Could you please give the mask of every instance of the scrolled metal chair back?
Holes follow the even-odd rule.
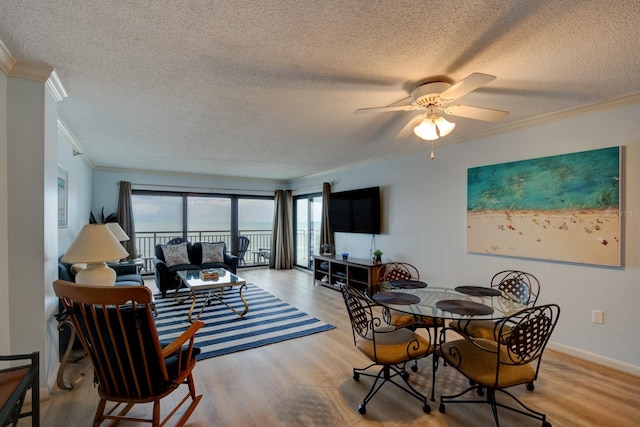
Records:
[[[408,263],[398,262],[390,262],[382,265],[378,272],[378,280],[381,281],[404,280],[419,280],[419,273],[416,267]]]
[[[501,290],[505,296],[515,301],[528,306],[534,306],[538,297],[540,285],[536,277],[529,273],[516,270],[506,270],[495,274],[491,281],[491,287],[497,288]]]
[[[366,296],[356,289],[347,285],[343,285],[341,290],[349,316],[351,323],[355,342],[356,334],[363,338],[371,339],[371,335],[370,333],[376,325],[375,324],[373,313],[370,305],[362,303],[366,300]]]
[[[509,360],[500,360],[501,363],[522,365],[529,363],[541,357],[544,350],[556,325],[560,311],[559,305],[554,304],[538,306],[525,309],[501,322],[498,332],[498,344],[505,347]]]

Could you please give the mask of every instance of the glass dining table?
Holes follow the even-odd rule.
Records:
[[[440,280],[419,281],[415,280],[399,280],[379,283],[379,290],[370,297],[375,303],[403,314],[414,315],[416,319],[425,318],[433,319],[428,324],[433,330],[431,341],[438,348],[441,339],[439,328],[444,327],[446,322],[453,320],[487,320],[498,321],[522,310],[526,305],[521,302],[514,296],[506,294],[497,289],[484,286],[474,286],[462,283]],[[435,401],[435,376],[438,366],[438,354],[436,350],[433,354],[433,366],[431,400]]]

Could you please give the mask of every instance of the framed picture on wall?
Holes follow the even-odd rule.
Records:
[[[57,188],[58,186],[58,228],[66,228],[68,225],[68,174],[66,170],[58,164]]]
[[[468,169],[467,220],[467,250],[471,252],[610,266],[621,266],[621,219],[620,215],[621,199],[620,183],[622,158],[621,147],[612,147],[602,149],[478,167]]]

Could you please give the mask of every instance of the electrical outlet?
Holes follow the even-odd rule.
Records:
[[[592,310],[592,319],[593,323],[602,324],[604,324],[604,312],[600,310]]]

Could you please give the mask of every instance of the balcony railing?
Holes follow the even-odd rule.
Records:
[[[142,271],[143,274],[154,274],[154,266],[152,261],[155,256],[155,246],[158,244],[165,244],[170,240],[176,237],[182,237],[182,231],[153,231],[149,232],[136,232],[136,245],[137,251],[144,264]],[[244,257],[244,262],[238,267],[243,267],[267,265],[268,261],[266,257],[260,255],[261,250],[268,249],[271,247],[271,242],[272,232],[269,230],[241,230],[239,235],[246,236],[249,240],[249,246]],[[228,250],[230,249],[231,233],[227,230],[204,230],[200,231],[191,231],[187,233],[187,239],[191,242],[225,242]],[[297,234],[298,253],[305,253],[304,251],[300,252],[300,248],[308,247],[307,239],[308,237],[306,232],[302,232]]]

